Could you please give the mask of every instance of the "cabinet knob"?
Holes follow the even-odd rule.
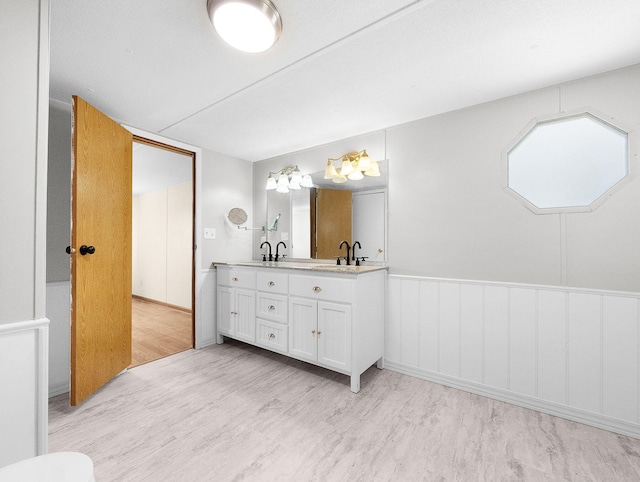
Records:
[[[321,335],[321,331],[317,331],[317,336],[320,336]]]
[[[233,315],[237,315],[238,313],[239,312],[231,311],[230,314]]]
[[[271,339],[275,338],[275,334],[273,333],[269,333],[268,337]]]
[[[315,337],[316,333],[316,330],[312,330],[311,334],[312,332],[312,336],[313,334]]]
[[[319,293],[323,290],[318,286],[314,286],[313,288],[313,292],[315,293]]]
[[[234,282],[238,282],[238,278],[237,277],[233,277],[232,280]]]
[[[268,308],[269,311],[275,311],[275,309],[276,309],[274,305],[269,305]]]
[[[269,281],[268,284],[268,286],[272,287],[275,286],[275,282],[273,281]]]

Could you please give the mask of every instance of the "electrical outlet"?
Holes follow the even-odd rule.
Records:
[[[216,239],[216,229],[214,228],[205,228],[204,231],[204,238],[207,239]]]
[[[281,235],[281,241],[288,241],[289,239],[289,233],[287,232],[282,232]]]

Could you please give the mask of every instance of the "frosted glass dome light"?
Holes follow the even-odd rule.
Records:
[[[280,15],[274,5],[268,0],[209,0],[207,5],[209,17],[216,31],[221,38],[230,45],[242,51],[250,53],[258,53],[266,51],[273,46],[278,39],[282,31],[282,24]]]

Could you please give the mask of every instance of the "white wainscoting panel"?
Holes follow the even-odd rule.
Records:
[[[4,324],[0,324],[0,389],[3,393],[0,397],[0,425],[2,432],[0,439],[0,467],[28,458],[47,453],[48,421],[48,330],[49,320],[44,319]]]
[[[46,314],[50,321],[49,334],[49,398],[69,391],[70,383],[70,281],[47,283],[46,288],[47,297]]]
[[[216,269],[202,269],[200,274],[196,289],[198,304],[196,308],[196,315],[197,319],[196,328],[196,348],[198,349],[216,343],[217,330],[216,329]]]
[[[640,438],[640,293],[631,293],[516,284],[427,278],[389,275],[388,291],[385,366],[390,369],[621,433]]]

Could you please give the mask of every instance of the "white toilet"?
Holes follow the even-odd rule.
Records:
[[[0,482],[94,482],[92,461],[87,455],[76,452],[57,452],[23,460],[19,462],[0,468]]]

